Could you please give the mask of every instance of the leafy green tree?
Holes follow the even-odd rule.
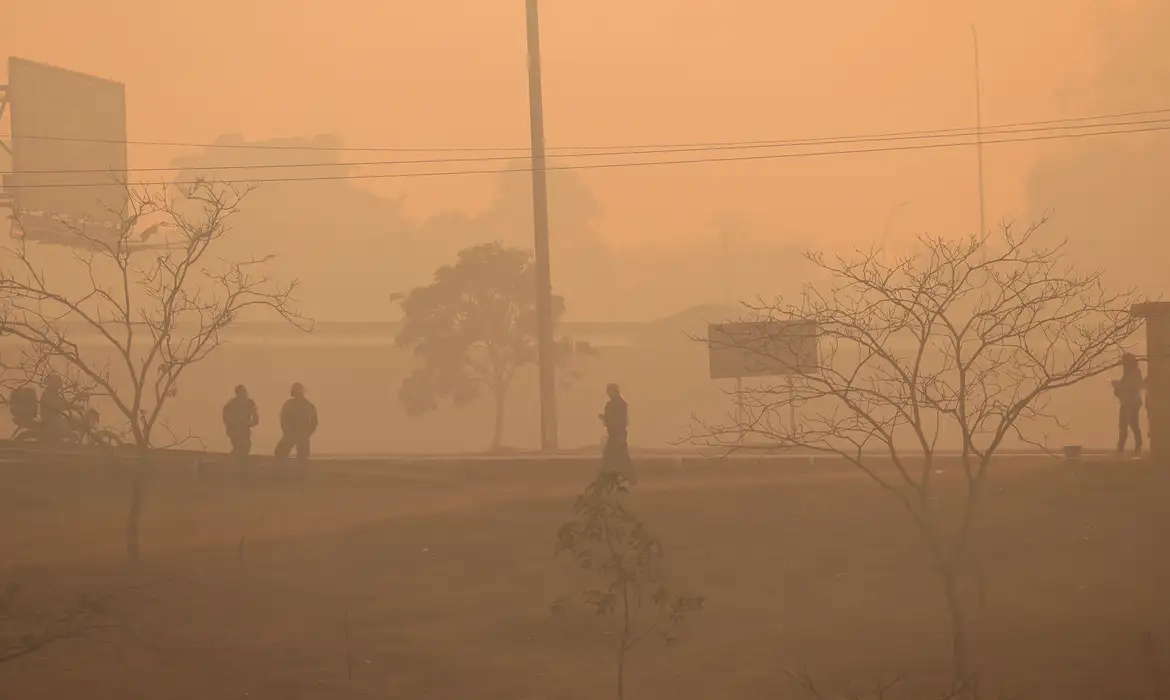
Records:
[[[413,349],[420,365],[402,382],[398,396],[410,414],[417,415],[436,409],[443,398],[461,407],[478,398],[486,388],[495,403],[495,421],[491,445],[494,450],[501,446],[505,423],[506,396],[520,367],[537,362],[536,278],[533,257],[529,251],[495,242],[468,247],[459,253],[455,263],[438,268],[430,285],[414,289],[401,300],[405,323],[395,342],[398,347]],[[567,361],[575,346],[563,339],[557,343],[558,361]],[[553,320],[558,323],[566,309],[563,298],[553,295]]]

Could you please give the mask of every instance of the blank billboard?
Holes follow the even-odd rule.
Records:
[[[709,325],[708,336],[710,378],[715,379],[797,375],[811,373],[820,364],[818,326],[814,321],[789,321],[737,322]]]
[[[25,233],[32,238],[51,238],[64,228],[53,220],[61,216],[77,225],[84,221],[111,224],[117,223],[126,205],[126,190],[120,182],[126,178],[127,164],[125,88],[123,84],[22,59],[10,57],[8,67],[8,99],[11,112],[12,160],[11,192]]]

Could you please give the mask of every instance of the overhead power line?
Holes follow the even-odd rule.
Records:
[[[529,147],[395,147],[377,146],[355,147],[337,147],[282,144],[230,143],[208,143],[173,141],[155,141],[104,139],[48,135],[21,135],[20,139],[71,142],[121,144],[150,147],[327,152],[384,152],[417,153],[527,152]],[[627,150],[760,145],[792,142],[784,139],[762,139],[756,140],[660,143],[654,144],[567,146],[549,149],[555,151],[623,151]],[[987,126],[982,132],[991,130],[1107,120],[1170,114],[1170,107],[1164,108],[1043,120],[1013,122]],[[808,138],[795,140],[802,144],[917,136],[956,136],[975,133],[969,126],[925,130],[858,134]],[[3,134],[4,138],[12,138],[12,134]]]
[[[817,145],[835,145],[949,138],[969,136],[985,136],[1137,126],[1170,125],[1170,116],[1159,119],[1105,122],[1096,124],[1064,124],[1023,128],[1009,127],[992,127],[979,131],[971,129],[946,136],[938,135],[931,132],[919,133],[908,132],[904,135],[861,137],[831,137],[813,139],[703,146],[686,146],[603,151],[561,154],[557,158],[587,158],[677,153],[788,148]],[[519,161],[529,161],[529,155],[500,155],[427,158],[423,159],[287,163],[233,164],[198,166],[174,166],[129,168],[126,172],[176,172],[192,170],[204,171],[388,166]],[[20,174],[81,174],[108,173],[109,169],[46,169],[42,170],[23,170]]]
[[[951,142],[881,146],[865,148],[703,157],[685,159],[557,165],[548,165],[544,170],[585,170],[756,161],[925,150],[977,146],[976,140]],[[530,167],[506,170],[492,169],[478,169],[414,172],[251,178],[236,180],[215,180],[223,184],[249,184],[323,181],[401,179],[431,177],[532,172]],[[1170,131],[1170,124],[1163,125],[1073,133],[1061,133],[983,140],[984,145],[1029,142]],[[8,185],[8,189],[87,187],[109,187],[111,183],[92,183],[33,183],[21,185]],[[154,184],[187,185],[199,184],[203,180],[189,180],[163,183],[129,182],[129,186],[149,186]]]

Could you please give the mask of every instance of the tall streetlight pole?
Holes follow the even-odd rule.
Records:
[[[536,297],[541,410],[541,444],[543,452],[556,451],[558,446],[556,391],[555,350],[553,334],[552,299],[545,147],[542,98],[542,84],[538,0],[526,0],[529,94],[530,104],[532,180],[533,198],[534,245],[536,269]]]
[[[984,172],[983,161],[983,143],[981,97],[981,83],[978,39],[976,27],[972,24],[971,29],[973,41],[975,78],[976,115],[977,131],[976,136],[978,172],[979,212],[979,235],[982,240],[987,234],[985,215]]]

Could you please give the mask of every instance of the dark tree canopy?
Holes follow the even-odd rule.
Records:
[[[460,252],[455,263],[438,268],[431,284],[414,289],[403,300],[404,323],[395,343],[400,347],[413,348],[420,365],[402,384],[398,396],[409,412],[416,415],[436,409],[440,400],[448,399],[461,406],[479,397],[485,387],[496,399],[497,423],[492,447],[498,447],[502,434],[503,400],[519,368],[537,361],[536,279],[533,257],[529,251],[495,242],[470,247]],[[553,318],[558,323],[566,307],[561,297],[553,295]]]

